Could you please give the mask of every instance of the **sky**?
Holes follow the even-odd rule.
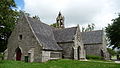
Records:
[[[15,0],[16,3],[19,10],[23,10],[27,12],[28,14],[29,12],[31,16],[37,15],[39,16],[41,21],[47,24],[51,24],[56,22],[56,18],[59,12],[60,11],[65,18],[65,27],[72,27],[77,26],[78,23],[80,26],[81,27],[85,27],[89,24],[94,23],[95,25],[95,30],[101,30],[101,29],[106,27],[109,23],[113,23],[112,22],[111,20],[117,17],[120,12],[120,0]]]

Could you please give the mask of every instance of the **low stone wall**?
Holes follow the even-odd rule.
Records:
[[[62,53],[61,52],[51,51],[42,51],[42,62],[45,62],[49,60],[57,59],[61,59],[62,57]]]
[[[62,53],[60,52],[51,52],[50,55],[50,59],[61,59],[62,57]]]

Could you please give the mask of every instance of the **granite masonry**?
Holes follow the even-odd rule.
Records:
[[[23,61],[32,62],[45,62],[49,60],[60,59],[67,59],[82,60],[86,60],[86,54],[89,55],[96,55],[104,57],[106,59],[108,59],[108,54],[106,48],[106,43],[104,37],[103,31],[101,30],[99,31],[83,32],[80,31],[79,25],[75,26],[77,27],[65,28],[64,25],[64,17],[59,11],[59,13],[56,19],[56,23],[58,23],[56,26],[57,28],[50,26],[40,21],[41,20],[34,19],[25,15],[24,13],[21,13],[21,15],[18,21],[18,23],[16,23],[16,26],[11,35],[8,41],[7,49],[5,51],[5,55],[4,59],[13,60]]]

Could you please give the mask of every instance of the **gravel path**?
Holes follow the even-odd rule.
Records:
[[[115,63],[120,63],[120,61],[115,61]]]

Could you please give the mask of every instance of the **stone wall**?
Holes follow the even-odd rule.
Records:
[[[33,61],[37,62],[41,62],[41,56],[42,52],[41,51],[41,47],[37,40],[36,39],[35,35],[34,37],[34,32],[32,32],[30,25],[27,21],[25,17],[21,17],[21,18],[18,23],[17,23],[15,28],[12,33],[8,41],[8,47],[7,45],[8,51],[8,55],[7,59],[11,60],[15,60],[16,58],[16,51],[15,53],[16,48],[20,47],[19,48],[21,49],[22,55],[21,60],[24,61],[26,55],[27,57],[28,55],[28,51],[32,48],[34,48],[34,52],[35,50],[34,55],[34,60]]]
[[[42,62],[42,48],[38,46],[38,48],[37,46],[34,50],[34,62]]]
[[[58,43],[58,44],[63,50],[62,54],[62,58],[69,59],[74,59],[74,51],[73,47],[74,43],[72,42],[67,42],[69,43],[65,42],[67,43]]]
[[[102,42],[101,43],[93,44],[86,44],[84,45],[86,50],[86,54],[89,55],[94,55],[103,57],[105,60],[109,60],[110,58],[109,54],[107,50],[107,42],[105,38],[106,38],[104,31],[103,30],[103,34],[101,40],[102,38]]]
[[[51,51],[50,55],[50,59],[61,59],[62,57],[62,52],[59,52]]]
[[[83,45],[79,45],[81,44],[79,43],[80,44],[75,46],[75,43],[71,42],[67,42],[69,43],[59,43],[59,45],[63,50],[62,54],[62,58],[66,59],[70,59],[81,60],[85,60],[86,58],[85,50]]]
[[[90,45],[84,45],[86,50],[86,55],[94,55],[103,57],[105,60],[109,60],[110,58],[109,53],[108,53],[106,45],[102,44],[92,44]]]
[[[110,55],[107,49],[107,42],[105,32],[104,34],[105,31],[103,29],[103,42],[102,49],[104,53],[104,59],[106,60],[110,60]]]
[[[84,46],[83,44],[81,35],[79,26],[78,24],[76,32],[74,36],[74,39],[73,40],[68,42],[64,42],[60,43],[60,41],[58,44],[63,50],[62,56],[64,57],[62,58],[69,59],[81,60],[82,58],[82,60],[86,59],[86,58],[85,54],[86,56]]]
[[[50,60],[50,51],[42,51],[42,62],[46,62],[46,61]]]
[[[45,62],[49,60],[57,59],[61,59],[62,57],[62,52],[56,51],[42,51],[42,62]]]
[[[102,44],[92,44],[90,45],[83,45],[85,46],[86,54],[87,55],[92,55],[101,56],[101,52]]]

